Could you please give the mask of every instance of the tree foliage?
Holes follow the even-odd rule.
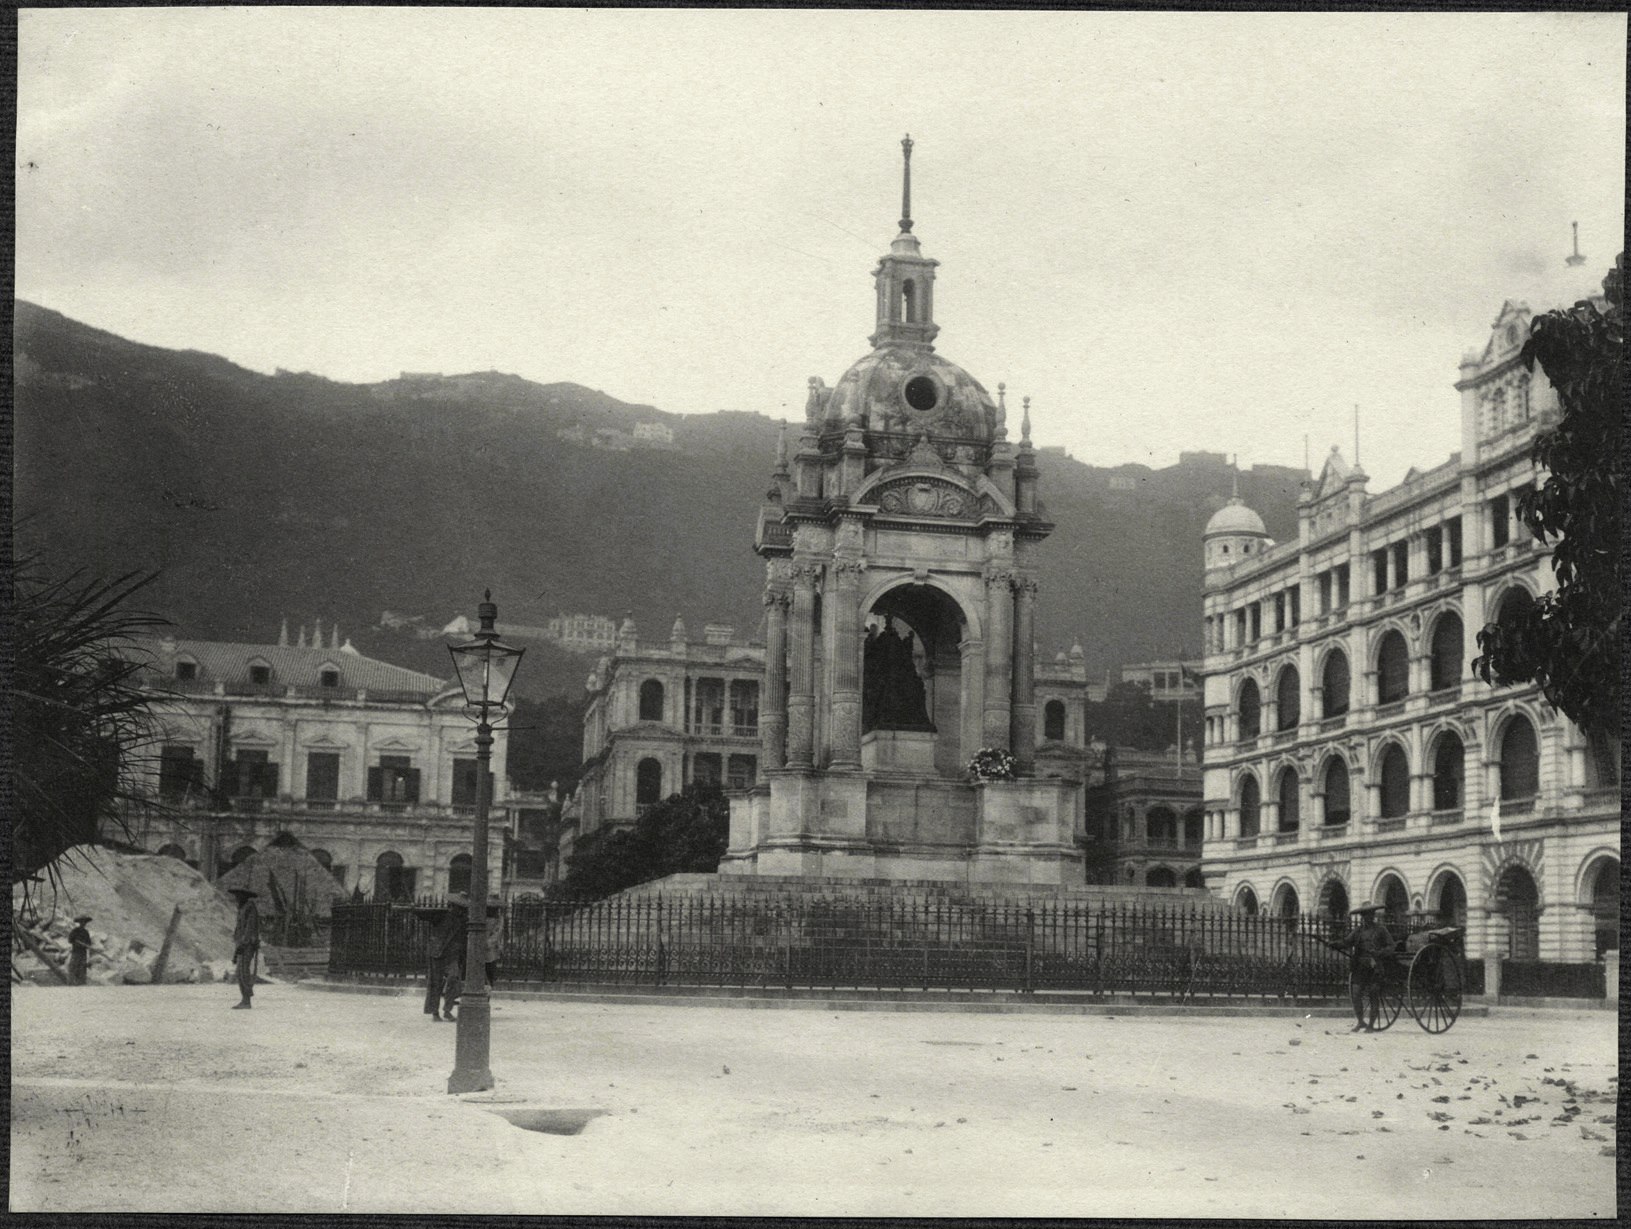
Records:
[[[604,897],[644,882],[680,872],[715,872],[728,844],[728,801],[718,785],[694,783],[652,807],[631,828],[612,832],[574,855],[562,885],[569,894],[592,898]]]
[[[1472,663],[1474,671],[1491,685],[1537,682],[1548,702],[1585,730],[1617,736],[1622,596],[1620,585],[1621,420],[1624,410],[1622,253],[1603,282],[1607,310],[1588,300],[1536,317],[1520,357],[1530,371],[1537,361],[1558,394],[1562,412],[1556,427],[1536,435],[1531,457],[1546,479],[1518,499],[1517,515],[1539,540],[1554,543],[1552,564],[1559,587],[1530,605],[1516,605],[1477,634],[1481,654]]]
[[[1172,702],[1155,702],[1149,690],[1135,683],[1123,681],[1110,687],[1103,702],[1088,702],[1085,708],[1085,732],[1089,739],[1150,752],[1168,751],[1178,738],[1179,716]],[[1203,715],[1199,700],[1182,701],[1182,737],[1186,746],[1195,747],[1201,735]]]
[[[153,727],[148,697],[137,678],[143,664],[132,650],[131,637],[166,625],[158,616],[128,610],[127,603],[156,577],[131,572],[111,580],[92,579],[79,572],[53,581],[35,558],[17,564],[10,687],[15,803],[10,823],[12,883],[32,879],[72,847],[104,840],[113,830],[128,836],[128,810],[150,804],[143,792],[135,788],[130,776],[150,750]]]
[[[515,699],[507,728],[509,732],[506,759],[507,778],[515,788],[527,790],[543,790],[556,782],[564,796],[574,789],[581,774],[584,711],[587,706],[587,696],[580,692],[577,696],[557,695],[543,700]]]

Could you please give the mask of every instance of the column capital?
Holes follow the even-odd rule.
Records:
[[[763,592],[763,604],[768,608],[778,608],[784,611],[790,607],[792,600],[792,594],[784,589],[770,589]]]
[[[1015,574],[1011,569],[998,565],[988,564],[984,571],[984,582],[990,588],[996,589],[1011,588],[1015,579]]]
[[[867,571],[868,565],[863,558],[837,558],[831,566],[838,579],[858,578]]]

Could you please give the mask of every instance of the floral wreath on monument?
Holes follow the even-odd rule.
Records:
[[[1007,749],[987,747],[979,750],[968,763],[967,768],[968,775],[976,782],[1013,780],[1015,776],[1015,759]]]

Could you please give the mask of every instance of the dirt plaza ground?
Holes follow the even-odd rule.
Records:
[[[741,1009],[708,1005],[495,1001],[492,1094],[446,1096],[455,1029],[423,1016],[418,998],[263,986],[252,1012],[233,1012],[231,986],[13,988],[10,1210],[392,1212],[1408,1218],[1613,1217],[1617,1023],[1613,1012],[1497,1009],[1430,1037],[1404,1017],[1388,1034],[1355,1035],[1336,1019]]]

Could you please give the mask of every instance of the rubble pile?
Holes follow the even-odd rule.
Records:
[[[184,861],[168,856],[123,853],[81,845],[59,858],[52,868],[56,881],[13,886],[13,919],[64,972],[70,955],[68,938],[76,915],[90,914],[91,947],[86,980],[93,984],[140,984],[150,982],[174,909],[179,906],[182,914],[172,941],[162,979],[166,982],[217,982],[231,974],[235,909],[231,901]],[[15,935],[11,943],[14,979],[57,985],[58,980]]]
[[[297,845],[279,846],[273,845],[252,854],[220,877],[217,883],[223,892],[236,888],[247,888],[257,893],[256,903],[263,918],[291,912],[304,912],[327,919],[333,902],[348,900],[348,894],[330,872],[307,850]]]

